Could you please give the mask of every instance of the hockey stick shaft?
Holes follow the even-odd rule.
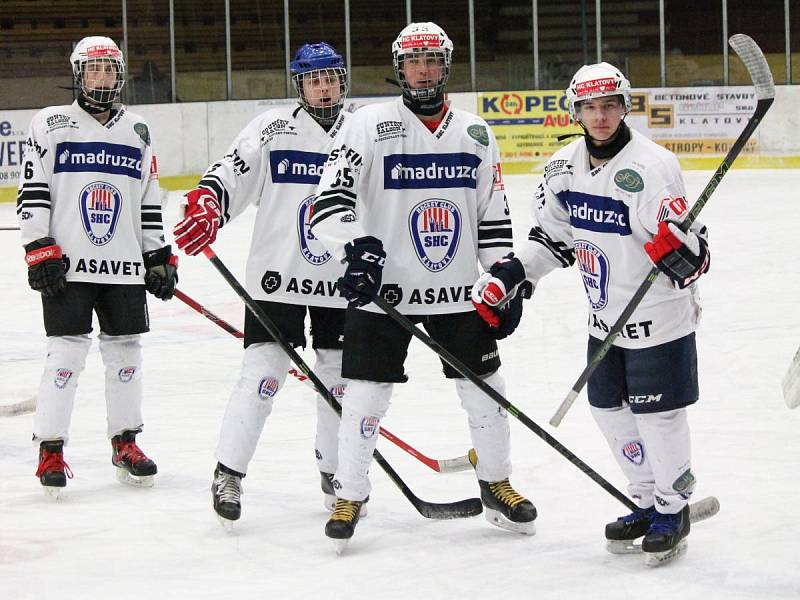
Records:
[[[373,302],[404,329],[427,346],[463,376],[473,383],[493,400],[521,422],[534,433],[568,460],[607,492],[631,510],[635,510],[637,506],[614,486],[531,419],[488,384],[457,358],[442,346],[418,328],[406,317],[389,304],[385,299],[377,295],[372,297]]]
[[[423,454],[388,430],[381,426],[379,430],[381,435],[436,472],[444,473],[468,470],[472,468],[467,455],[449,459],[439,460],[431,458]],[[245,335],[233,326],[222,319],[182,291],[175,289],[175,296],[187,305],[235,337],[241,339]],[[294,368],[290,368],[288,373],[298,380],[314,389],[314,385],[309,378]]]
[[[245,304],[259,322],[289,356],[300,371],[312,381],[317,391],[337,414],[341,417],[341,408],[331,393],[295,350],[274,324],[217,256],[211,247],[207,245],[203,253]],[[427,502],[415,496],[408,486],[380,453],[376,448],[373,453],[374,459],[420,514],[426,518],[439,519],[450,519],[474,516],[482,512],[482,504],[479,498],[472,498],[445,504]]]
[[[788,408],[795,409],[800,403],[800,349],[799,347],[782,381],[782,387],[785,402]]]
[[[0,225],[0,230],[5,231],[15,231],[20,229],[20,227],[18,226],[10,226]]]
[[[757,103],[756,110],[735,142],[692,207],[684,221],[680,225],[682,230],[687,231],[706,204],[774,101],[774,85],[768,65],[759,48],[751,38],[742,34],[736,34],[730,38],[730,43],[747,68],[756,89]],[[631,316],[657,278],[660,272],[657,267],[653,267],[648,274],[611,328],[600,346],[590,358],[586,366],[548,423],[557,428],[573,404],[595,370],[608,352],[614,341],[626,325]]]

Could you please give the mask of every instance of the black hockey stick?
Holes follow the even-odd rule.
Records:
[[[757,44],[748,35],[736,34],[729,39],[729,43],[746,67],[753,83],[757,100],[757,105],[754,113],[722,162],[680,226],[683,231],[687,231],[709,199],[774,101],[775,92],[773,78],[766,60]],[[658,267],[653,267],[608,333],[605,339],[589,360],[585,368],[549,422],[553,426],[558,426],[599,364],[603,359],[635,310],[660,273]]]
[[[331,393],[284,337],[274,324],[217,256],[211,247],[207,246],[203,251],[204,254],[243,301],[262,326],[266,329],[288,355],[301,372],[311,380],[317,390],[337,414],[341,416],[341,408]],[[480,499],[474,498],[448,503],[433,503],[422,500],[413,494],[408,486],[380,453],[377,449],[372,453],[374,459],[422,516],[432,519],[451,519],[475,516],[482,512],[482,504]]]
[[[449,459],[436,459],[426,456],[409,444],[381,426],[379,430],[380,435],[389,440],[407,453],[438,473],[449,473],[473,469],[469,459],[469,454]],[[175,289],[174,295],[188,306],[205,317],[236,338],[240,339],[244,338],[244,334],[179,289]],[[296,368],[291,368],[288,372],[297,380],[314,389],[314,385],[308,376],[302,374]],[[4,414],[0,405],[0,417]]]
[[[520,421],[527,427],[620,502],[631,510],[635,510],[637,506],[621,492],[583,461],[511,403],[503,396],[488,384],[457,358],[442,346],[417,327],[404,315],[399,312],[380,296],[374,295],[373,302],[404,329],[421,341],[438,355],[463,376],[468,379],[493,400]]]

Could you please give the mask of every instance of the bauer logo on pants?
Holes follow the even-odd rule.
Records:
[[[642,465],[644,458],[644,452],[643,445],[638,441],[632,441],[622,446],[622,453],[630,462],[636,465]]]
[[[102,246],[111,241],[115,233],[122,208],[122,196],[119,190],[111,184],[97,181],[89,184],[82,189],[79,196],[79,205],[82,224],[88,238],[95,246]]]
[[[596,311],[603,309],[608,304],[609,260],[600,248],[585,240],[576,240],[574,245],[576,258],[591,308]]]
[[[374,437],[379,427],[379,418],[372,416],[361,418],[360,427],[360,431],[362,438],[367,439]]]
[[[331,255],[324,246],[310,231],[310,224],[313,213],[313,203],[316,196],[312,195],[304,200],[299,206],[297,218],[297,230],[299,238],[300,249],[303,256],[308,262],[314,265],[322,265],[330,260]]]
[[[442,199],[428,199],[418,204],[413,208],[409,217],[409,225],[411,238],[417,257],[425,268],[433,272],[438,272],[446,268],[452,261],[457,251],[459,243],[461,230],[461,217],[458,207],[450,201]]]
[[[62,368],[57,370],[55,375],[54,382],[55,387],[62,389],[66,386],[73,374],[71,370]]]

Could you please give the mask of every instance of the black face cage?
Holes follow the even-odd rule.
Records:
[[[451,62],[449,52],[445,50],[433,50],[426,49],[422,50],[416,50],[397,55],[393,58],[395,74],[398,82],[405,95],[420,100],[429,100],[438,96],[442,93],[449,78]],[[439,60],[443,64],[442,74],[438,82],[427,87],[421,88],[414,88],[410,87],[404,75],[404,61],[408,58],[412,58],[426,61],[431,58]]]
[[[349,92],[349,84],[347,76],[347,70],[343,67],[328,67],[295,74],[292,76],[292,80],[302,106],[311,114],[318,119],[325,121],[332,121],[337,118],[344,104],[344,101]],[[322,79],[326,78],[331,79],[338,78],[340,96],[338,102],[325,106],[313,106],[307,99],[303,83],[306,78],[311,79]]]
[[[125,83],[126,66],[124,60],[120,58],[98,57],[82,61],[78,61],[73,64],[73,70],[76,86],[86,98],[101,105],[110,104],[117,99]],[[89,89],[85,81],[84,74],[88,71],[92,70],[100,72],[106,72],[110,64],[110,72],[115,73],[115,82],[111,86],[94,89]]]

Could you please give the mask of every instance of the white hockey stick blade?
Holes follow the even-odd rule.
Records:
[[[775,97],[775,89],[773,77],[768,64],[761,50],[754,40],[745,34],[734,34],[729,39],[729,44],[739,57],[747,69],[755,88],[756,98],[760,100]]]
[[[442,459],[438,460],[439,470],[440,473],[450,473],[471,470],[473,467],[469,460],[468,455],[464,455],[458,457],[447,459]]]
[[[5,416],[5,417],[22,415],[31,413],[36,410],[36,400],[35,396],[30,398],[16,403],[0,405],[0,416]]]
[[[784,399],[788,408],[793,409],[797,408],[800,404],[800,348],[799,347],[782,381]]]

